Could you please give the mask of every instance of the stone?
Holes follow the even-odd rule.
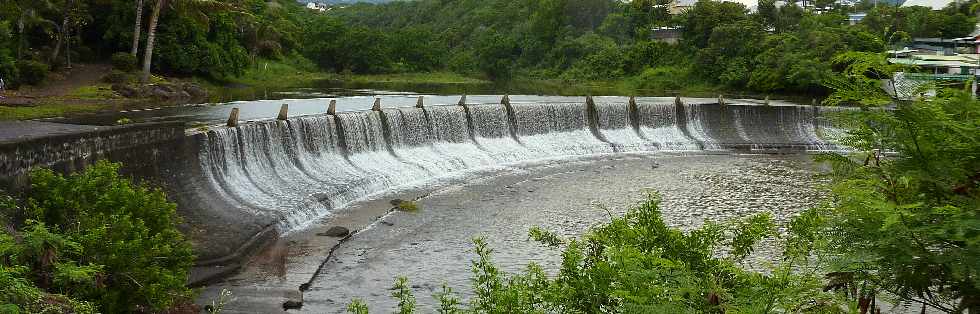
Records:
[[[318,202],[324,203],[329,201],[329,195],[324,193],[316,193],[311,196]]]
[[[282,104],[278,115],[277,118],[279,120],[287,120],[288,118],[288,104]]]
[[[233,108],[230,113],[229,117],[227,121],[227,126],[230,127],[237,127],[238,125],[239,113],[239,108]]]
[[[125,98],[134,98],[138,97],[140,93],[139,90],[131,86],[123,84],[114,84],[110,87],[114,92]]]
[[[332,100],[331,100],[328,106],[327,114],[330,115],[336,115],[336,109],[337,103],[335,99],[334,99]]]
[[[207,90],[200,86],[196,84],[192,83],[185,83],[182,87],[185,92],[189,94],[193,98],[198,99],[202,99],[208,96]]]
[[[318,236],[339,237],[344,237],[350,234],[350,233],[349,229],[344,227],[338,226],[333,226],[326,231],[321,233],[317,233]]]
[[[141,87],[140,93],[142,95],[164,100],[175,100],[179,99],[186,98],[184,91],[174,86],[167,84],[152,84]]]
[[[286,310],[297,309],[301,309],[303,305],[303,301],[293,300],[288,300],[283,303],[283,309]]]

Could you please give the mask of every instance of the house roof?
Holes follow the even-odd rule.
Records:
[[[924,7],[928,7],[934,10],[940,10],[944,8],[955,1],[951,0],[906,0],[902,5],[902,7],[920,6]]]
[[[939,55],[924,54],[920,55],[915,55],[914,58],[919,60],[930,61],[950,61],[971,62],[976,62],[976,60],[962,55],[954,55],[950,56],[944,55]]]
[[[921,60],[906,58],[889,58],[888,61],[895,64],[911,65],[923,67],[959,67],[976,68],[980,68],[980,65],[973,63],[968,63],[960,61],[948,61],[926,60]]]

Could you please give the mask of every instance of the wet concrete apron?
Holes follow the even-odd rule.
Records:
[[[263,313],[282,312],[284,303],[303,306],[298,311],[312,313],[343,313],[352,298],[362,298],[374,311],[385,312],[396,306],[389,289],[397,276],[407,276],[423,312],[430,312],[436,302],[431,296],[445,282],[465,298],[469,296],[470,262],[474,257],[471,239],[483,236],[494,250],[494,259],[506,272],[518,272],[531,262],[537,263],[553,274],[560,259],[559,250],[549,249],[528,239],[529,227],[540,226],[568,237],[576,237],[592,226],[609,221],[609,215],[620,215],[631,205],[657,190],[664,196],[663,211],[668,224],[685,229],[695,228],[706,220],[725,220],[759,212],[770,212],[778,222],[784,222],[798,212],[819,203],[820,195],[812,188],[815,182],[807,156],[742,156],[720,155],[681,156],[619,155],[580,160],[542,163],[512,167],[472,176],[437,186],[418,187],[385,195],[334,214],[304,231],[290,234],[252,261],[242,273],[224,282],[206,288],[198,302],[209,304],[223,288],[233,291],[224,313]],[[418,199],[422,210],[415,212],[388,212],[392,198]],[[342,226],[359,231],[346,238],[317,236],[332,226]],[[773,256],[772,245],[764,245],[752,260],[759,267]]]

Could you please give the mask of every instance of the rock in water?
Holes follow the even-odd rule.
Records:
[[[283,303],[283,309],[285,310],[298,309],[302,308],[303,304],[303,302],[302,301],[292,300],[288,300]]]
[[[339,226],[335,226],[330,228],[326,231],[321,233],[317,233],[318,236],[341,237],[345,237],[350,233],[349,229],[344,227]]]

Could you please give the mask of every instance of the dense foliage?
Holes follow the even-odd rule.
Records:
[[[170,75],[193,75],[216,79],[223,79],[239,75],[258,58],[277,59],[295,55],[304,32],[314,14],[291,0],[242,0],[228,1],[206,0],[11,0],[0,2],[0,76],[12,87],[22,84],[36,84],[41,81],[27,79],[22,75],[24,62],[42,63],[54,69],[70,66],[71,62],[108,62],[113,54],[119,52],[129,53],[142,63],[146,53],[150,31],[155,31],[153,60],[150,64],[152,71]],[[159,16],[155,24],[151,23],[155,14]],[[137,19],[137,8],[142,12]]]
[[[118,174],[119,165],[102,161],[84,171],[65,177],[48,170],[35,170],[31,176],[32,187],[29,197],[19,203],[6,197],[0,206],[3,210],[2,223],[6,228],[0,237],[0,293],[9,297],[0,302],[3,309],[31,313],[47,311],[61,313],[98,311],[103,313],[158,312],[189,301],[191,291],[185,287],[187,272],[193,261],[191,247],[176,228],[177,219],[175,204],[168,202],[162,192],[144,185],[136,185]]]
[[[824,250],[836,281],[855,287],[863,297],[871,301],[877,295],[886,295],[952,313],[980,311],[980,131],[980,103],[967,93],[947,90],[932,100],[899,104],[891,110],[866,110],[847,114],[844,119],[852,129],[844,141],[863,151],[862,158],[827,157],[834,163],[834,205],[822,211],[826,226],[816,244]]]
[[[974,28],[973,3],[963,3],[938,12],[922,7],[901,8],[882,4],[871,11],[863,23],[848,26],[846,14],[864,8],[825,5],[828,11],[818,14],[793,2],[778,6],[775,1],[760,1],[758,12],[752,13],[743,5],[730,2],[700,1],[681,15],[671,16],[662,2],[637,0],[626,2],[603,0],[483,1],[471,0],[451,1],[423,0],[379,5],[363,4],[330,11],[329,18],[338,17],[349,27],[369,29],[379,34],[377,40],[406,38],[405,32],[414,33],[435,51],[430,67],[486,76],[492,79],[505,79],[514,77],[579,81],[608,81],[625,80],[635,82],[635,87],[662,91],[679,89],[684,85],[706,84],[732,89],[768,92],[819,94],[829,92],[822,83],[833,75],[832,59],[839,54],[849,52],[884,52],[889,45],[903,45],[913,37],[946,37],[967,36]],[[374,65],[370,72],[393,71],[411,68],[395,64],[402,50],[397,44],[389,43],[390,55],[384,57],[384,49],[372,50]],[[681,33],[680,44],[664,44],[655,40],[659,27],[676,27]],[[312,56],[343,55],[336,48]],[[310,36],[313,41],[330,40],[325,36]],[[401,62],[410,64],[419,58],[407,58]],[[347,68],[356,73],[359,68]]]
[[[831,61],[837,54],[854,51],[881,52],[891,45],[901,46],[914,37],[956,38],[968,35],[974,29],[976,1],[961,1],[939,12],[921,7],[897,7],[886,4],[843,7],[827,1],[814,3],[827,10],[819,14],[794,2],[783,5],[773,0],[761,0],[755,14],[739,3],[700,1],[681,15],[670,15],[664,1],[566,0],[428,0],[338,5],[325,12],[306,9],[293,0],[13,0],[0,3],[0,75],[11,85],[37,83],[48,70],[38,63],[57,70],[72,60],[107,61],[113,53],[128,52],[149,69],[163,74],[223,79],[236,77],[259,59],[309,59],[326,71],[342,73],[377,73],[450,71],[497,80],[521,78],[573,81],[626,81],[636,88],[667,91],[700,85],[770,93],[828,93],[822,82],[832,75]],[[682,34],[679,45],[657,42],[664,26],[674,28]],[[846,14],[865,9],[869,14],[859,25],[848,26]],[[155,31],[152,60],[145,60],[150,32]]]

